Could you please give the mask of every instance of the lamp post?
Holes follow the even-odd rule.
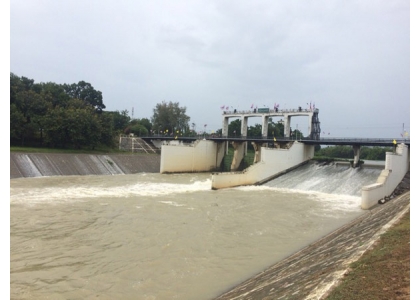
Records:
[[[193,123],[192,122],[193,134],[196,135],[195,129],[196,125],[197,124]]]

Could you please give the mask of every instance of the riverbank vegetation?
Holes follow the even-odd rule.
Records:
[[[118,148],[118,137],[122,134],[128,135],[143,136],[157,133],[158,129],[163,134],[174,134],[174,130],[180,130],[176,126],[184,125],[190,119],[186,114],[186,108],[180,107],[178,103],[169,103],[163,102],[157,105],[152,117],[153,122],[146,118],[140,119],[130,118],[128,110],[116,111],[105,111],[106,106],[103,100],[102,92],[95,89],[90,83],[83,81],[71,84],[59,84],[51,82],[36,83],[31,79],[10,73],[10,146],[51,148],[56,149],[63,149],[92,150],[105,147],[109,149]]]
[[[126,153],[125,151],[121,151],[117,148],[102,146],[97,147],[94,149],[88,148],[74,149],[72,148],[68,149],[56,148],[36,147],[32,147],[10,146],[10,152],[39,153],[69,153],[78,154],[82,153],[93,154],[122,153]]]
[[[315,157],[321,158],[322,157],[327,158],[331,158],[354,159],[354,152],[352,146],[331,146],[323,148],[318,148],[315,153]],[[360,159],[365,160],[385,160],[386,156],[386,152],[393,152],[393,148],[389,147],[361,147]]]

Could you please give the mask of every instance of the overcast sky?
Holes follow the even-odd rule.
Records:
[[[102,1],[12,0],[10,4],[10,72],[39,82],[72,83],[86,81],[103,94],[103,101],[109,111],[127,111],[135,118],[151,118],[155,105],[163,101],[176,102],[185,108],[197,130],[203,130],[206,123],[208,132],[222,128],[222,105],[242,110],[249,110],[252,105],[261,107],[306,108],[312,103],[319,109],[322,137],[358,137],[397,138],[405,130],[410,134],[410,0],[287,1],[216,1],[208,0]],[[307,119],[293,118],[292,126],[307,131]],[[253,118],[251,123],[261,123],[259,119]]]

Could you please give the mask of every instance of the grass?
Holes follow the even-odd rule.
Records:
[[[223,165],[222,167],[225,172],[229,172],[231,169],[231,164],[233,159],[234,153],[234,149],[229,144],[228,152],[225,156],[223,160]],[[252,165],[254,160],[254,156],[255,154],[253,149],[247,149],[247,152],[242,163],[240,167],[241,170],[246,168]]]
[[[378,299],[410,299],[410,212],[408,211],[401,219],[401,220],[381,236],[380,240],[357,261],[351,264],[349,270],[345,275],[342,281],[325,299],[330,300],[365,299],[375,300]]]
[[[122,151],[117,148],[103,147],[99,147],[92,150],[87,148],[78,150],[79,149],[66,149],[52,148],[30,147],[26,147],[10,146],[10,152],[14,152],[37,153],[61,153],[78,154],[82,153],[87,154],[107,154],[111,153],[116,154],[128,154],[143,155],[147,153],[141,153],[137,152],[135,153],[124,151]]]

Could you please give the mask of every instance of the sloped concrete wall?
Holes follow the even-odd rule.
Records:
[[[261,147],[261,161],[254,164],[242,172],[216,173],[212,174],[212,189],[218,189],[244,185],[249,185],[262,183],[271,179],[290,169],[294,168],[304,163],[313,158],[314,154],[314,146],[305,145],[302,143],[296,142],[288,149],[269,148]]]
[[[409,152],[408,146],[404,144],[399,144],[396,149],[395,153],[391,152],[386,153],[385,169],[383,170],[378,178],[376,183],[362,187],[362,192],[361,209],[368,209],[377,204],[382,198],[390,196],[409,170],[410,167]]]
[[[105,175],[128,174],[134,174],[143,172],[154,173],[158,173],[160,164],[160,155],[150,154],[112,154],[104,155],[82,154],[35,153],[10,153],[10,178],[50,176],[87,175]]]

